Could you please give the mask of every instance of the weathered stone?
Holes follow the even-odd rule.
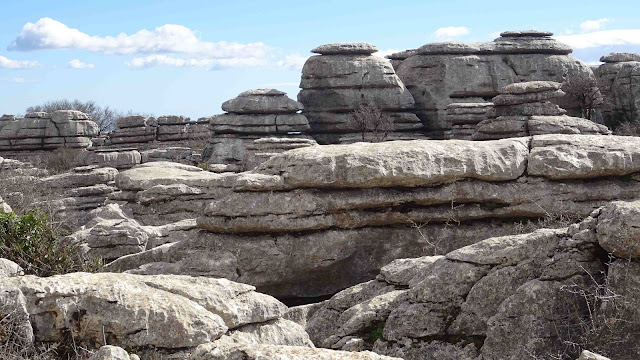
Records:
[[[543,91],[519,94],[501,94],[496,96],[491,100],[497,105],[513,105],[543,101],[559,98],[564,96],[566,94],[561,90],[543,90]]]
[[[613,52],[609,54],[602,56],[600,59],[601,62],[610,63],[629,62],[633,61],[640,62],[640,54],[635,53]]]
[[[317,349],[306,347],[267,345],[227,344],[218,346],[214,343],[200,345],[189,359],[192,360],[217,360],[234,359],[257,360],[400,360],[396,358],[378,355],[369,351],[361,352],[356,352],[336,351],[325,349]]]
[[[523,82],[510,84],[503,87],[498,90],[502,94],[524,94],[541,92],[546,91],[551,91],[560,90],[562,87],[562,83],[555,82],[551,81],[531,81],[527,82]]]
[[[131,360],[129,355],[126,350],[116,346],[108,345],[103,346],[90,357],[89,356],[89,360]]]
[[[319,46],[311,50],[312,53],[316,53],[324,55],[369,55],[373,53],[378,51],[375,46],[367,43],[361,42],[357,42],[353,43],[339,43],[327,44]]]
[[[294,113],[304,108],[301,104],[289,98],[284,94],[278,91],[269,91],[274,89],[256,89],[259,91],[250,91],[242,93],[235,98],[227,101],[222,104],[222,110],[230,113],[243,114],[269,114]]]
[[[531,151],[528,162],[527,173],[534,176],[542,176],[552,179],[564,179],[591,178],[609,176],[622,176],[640,171],[640,157],[635,154],[638,150],[640,143],[640,139],[632,137],[583,135],[577,137],[558,135],[543,135],[533,137],[531,144]]]
[[[640,232],[636,225],[640,220],[640,202],[636,201],[632,202],[615,202],[603,208],[599,215],[596,236],[600,245],[610,253],[620,258],[627,259],[640,257]]]
[[[0,258],[0,277],[7,277],[24,275],[23,270],[19,265],[12,261],[4,258]]]
[[[604,125],[594,123],[593,121],[581,118],[565,116],[533,116],[527,121],[527,126],[529,135],[560,134],[571,134],[594,135],[610,135],[611,131]]]

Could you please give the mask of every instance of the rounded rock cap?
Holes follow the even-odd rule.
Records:
[[[323,55],[370,55],[379,50],[373,45],[368,43],[360,42],[356,42],[354,43],[335,43],[322,45],[315,48],[311,50],[311,52]]]
[[[501,38],[502,37],[549,37],[553,35],[555,33],[551,32],[534,30],[524,30],[522,31],[507,31],[500,33]]]
[[[282,96],[286,95],[286,93],[282,91],[275,89],[250,89],[239,94],[238,97],[242,97],[258,95],[265,96]]]
[[[609,63],[628,62],[635,61],[640,62],[640,54],[635,53],[623,52],[613,52],[609,54],[602,56],[600,59],[601,62]]]

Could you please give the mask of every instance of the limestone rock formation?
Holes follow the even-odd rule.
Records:
[[[541,135],[530,138],[517,138],[480,142],[454,140],[371,143],[306,147],[277,155],[250,172],[224,175],[193,171],[190,175],[157,169],[158,175],[149,176],[143,166],[121,173],[120,187],[135,190],[140,200],[144,191],[158,185],[168,187],[194,176],[185,186],[202,188],[201,202],[190,201],[181,219],[199,214],[196,225],[202,230],[194,237],[117,259],[106,267],[110,270],[146,274],[162,273],[219,276],[254,285],[261,291],[285,299],[325,296],[357,283],[372,279],[380,268],[394,259],[429,254],[443,254],[485,238],[515,233],[522,222],[560,214],[585,215],[612,200],[638,199],[640,165],[635,160],[640,147],[639,138],[589,135]],[[182,195],[166,203],[155,203],[147,214],[168,214],[178,207]],[[154,216],[142,221],[149,226]]]
[[[550,81],[531,81],[511,84],[499,89],[500,94],[492,99],[495,106],[488,114],[489,119],[478,122],[472,136],[473,140],[485,140],[548,134],[598,134],[607,135],[612,134],[607,127],[582,118],[571,117],[564,115],[566,111],[550,101],[563,97],[565,93],[561,90],[562,84]]]
[[[487,119],[488,117],[487,113],[493,108],[493,103],[487,102],[483,102],[479,103],[452,103],[447,105],[446,112],[447,114],[444,119],[450,125],[451,129],[446,131],[444,137],[447,139],[472,140],[472,136],[478,123]]]
[[[105,167],[112,167],[121,170],[129,169],[130,168],[141,163],[142,158],[140,152],[134,148],[121,148],[117,149],[93,149],[82,154],[80,159],[75,160],[83,165],[87,165]]]
[[[114,184],[115,179],[118,172],[115,168],[91,166],[86,166],[82,167],[77,167],[68,172],[43,178],[38,181],[42,186],[49,187],[63,192],[64,197],[53,204],[48,205],[54,205],[59,211],[70,215],[75,213],[80,216],[85,212],[99,207],[103,205],[109,195],[117,190]]]
[[[628,53],[613,53],[603,56],[600,60],[606,63],[597,68],[595,73],[599,78],[602,85],[600,89],[604,97],[607,98],[611,105],[611,109],[605,109],[604,113],[605,121],[612,124],[616,124],[622,122],[632,122],[640,120],[640,54]]]
[[[247,169],[252,169],[273,157],[283,152],[295,149],[318,145],[316,141],[311,139],[297,138],[282,138],[268,137],[266,138],[260,138],[253,141],[253,144],[247,145],[246,150],[245,165]]]
[[[12,212],[12,210],[10,206],[0,197],[0,213],[8,213]]]
[[[271,137],[299,139],[308,139],[301,133],[306,133],[309,129],[309,124],[306,117],[298,112],[304,108],[301,104],[287,97],[285,93],[275,89],[253,89],[244,92],[234,98],[223,103],[222,108],[227,113],[210,117],[210,123],[211,129],[214,134],[211,138],[209,153],[203,159],[210,163],[227,165],[223,170],[230,171],[242,171],[248,168],[246,163],[248,159],[247,147],[253,145],[254,140],[265,137]]]
[[[133,115],[120,118],[116,121],[115,130],[110,133],[108,144],[113,145],[143,143],[154,141],[156,137],[157,125],[157,120],[152,117],[148,117],[144,115]]]
[[[302,70],[301,89],[297,99],[304,105],[304,114],[308,118],[314,138],[321,144],[341,143],[358,141],[361,137],[361,130],[354,120],[353,113],[362,105],[368,105],[378,109],[392,122],[393,130],[389,135],[389,140],[421,138],[417,133],[422,127],[420,121],[411,111],[414,107],[414,100],[388,61],[371,55],[378,50],[373,45],[362,43],[324,44],[311,51],[321,55],[309,57]]]
[[[569,47],[556,41],[550,37],[551,33],[534,31],[503,32],[500,37],[492,42],[480,43],[458,43],[454,42],[426,44],[418,49],[391,55],[396,72],[413,96],[416,104],[416,113],[423,123],[428,134],[435,137],[443,137],[443,132],[450,129],[450,124],[444,119],[447,105],[456,102],[485,102],[499,94],[498,89],[512,83],[540,80],[562,82],[565,75],[592,75],[591,69],[584,63],[568,55],[572,51]],[[560,105],[567,109],[577,108],[577,104],[570,104],[563,101]]]
[[[589,337],[616,359],[632,359],[638,357],[638,350],[627,348],[639,333],[632,329],[633,335],[623,328],[616,328],[629,322],[629,328],[637,327],[640,321],[633,299],[638,295],[636,263],[621,259],[610,260],[601,254],[602,241],[609,241],[610,235],[601,235],[600,231],[607,228],[616,233],[622,222],[629,231],[640,219],[640,201],[617,202],[594,211],[582,222],[557,230],[543,229],[527,234],[490,238],[441,256],[397,260],[382,268],[376,279],[344,290],[323,303],[308,322],[306,328],[316,346],[343,350],[355,342],[360,343],[360,350],[368,349],[383,355],[396,356],[409,360],[429,358],[448,359],[519,359],[528,356],[544,358],[562,354],[569,356],[578,350],[563,347],[565,340],[579,343]],[[622,297],[618,301],[591,303],[588,309],[583,293],[589,293],[600,284],[608,284],[610,292]],[[600,335],[621,339],[626,336],[625,344],[597,342]],[[598,318],[615,306],[621,312],[607,318]],[[628,238],[636,248],[640,240]],[[592,327],[579,327],[587,319]],[[616,216],[619,223],[610,222]],[[610,262],[613,267],[604,272]]]
[[[279,345],[312,346],[302,326],[281,318],[288,308],[272,297],[255,292],[252,286],[232,282],[225,279],[199,278],[184,276],[146,276],[102,273],[96,274],[74,273],[43,278],[31,276],[0,277],[0,317],[10,316],[28,337],[37,343],[60,341],[69,331],[78,346],[93,346],[106,343],[127,347],[155,348],[169,352],[182,351],[195,348],[199,345],[220,339],[227,343],[253,339],[258,343]]]
[[[88,115],[78,111],[68,110],[59,110],[51,113],[41,112],[28,113],[24,118],[14,118],[10,116],[3,117],[0,132],[0,151],[25,150],[44,150],[60,148],[85,148],[91,146],[91,138],[98,134],[98,128]]]

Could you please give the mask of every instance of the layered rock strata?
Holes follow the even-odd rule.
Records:
[[[397,75],[412,94],[416,104],[416,113],[423,123],[428,135],[441,138],[450,125],[445,119],[447,104],[459,102],[480,102],[487,101],[499,94],[499,89],[509,84],[519,82],[541,80],[562,82],[565,75],[592,76],[591,69],[584,63],[568,55],[572,51],[570,47],[554,40],[548,32],[531,31],[503,32],[500,37],[492,42],[480,43],[464,43],[452,42],[427,44],[417,49],[391,55]],[[563,102],[558,103],[566,109],[578,108],[578,104],[572,104]]]
[[[447,115],[445,116],[444,120],[450,124],[451,130],[445,131],[444,137],[447,139],[472,140],[472,136],[478,123],[487,119],[488,117],[487,113],[493,108],[493,103],[483,102],[479,103],[454,103],[447,105],[446,111]]]
[[[616,124],[622,122],[632,122],[640,120],[640,54],[630,53],[613,53],[604,56],[599,60],[605,63],[598,67],[595,73],[599,78],[602,85],[601,90],[603,94],[609,101],[612,106],[604,111],[605,121],[612,124]]]
[[[157,148],[174,147],[178,144],[189,144],[198,142],[207,142],[211,135],[208,125],[208,119],[203,118],[193,122],[189,117],[178,115],[164,115],[157,118],[140,115],[133,115],[120,118],[116,121],[116,129],[108,134],[108,138],[102,142],[101,146],[112,148],[128,147],[132,147],[139,150],[147,150]]]
[[[39,201],[42,206],[53,207],[58,212],[66,214],[69,216],[85,217],[86,212],[104,205],[109,195],[117,190],[114,182],[118,171],[114,168],[105,167],[99,168],[95,166],[76,167],[69,172],[42,178],[38,180],[38,185],[50,189],[52,194],[62,194],[59,198],[49,199],[45,198]],[[72,222],[71,217],[66,221]]]
[[[252,144],[248,145],[246,149],[246,168],[251,169],[279,154],[290,150],[318,145],[316,141],[311,139],[297,138],[273,138],[269,137],[254,140]]]
[[[500,89],[500,94],[492,99],[495,107],[488,113],[489,119],[478,122],[472,136],[472,140],[488,140],[546,134],[583,134],[587,135],[596,134],[607,135],[612,134],[607,127],[582,118],[566,116],[566,111],[551,101],[562,98],[565,94],[561,89],[562,83],[547,81],[533,81],[510,84]]]
[[[148,117],[144,115],[133,115],[120,118],[116,121],[115,128],[109,135],[106,145],[132,144],[152,142],[156,139],[157,125],[157,120],[152,117]]]
[[[60,148],[85,148],[91,146],[91,137],[98,135],[98,128],[88,115],[78,111],[68,110],[59,110],[51,113],[41,112],[28,113],[24,118],[15,118],[11,116],[3,116],[0,127],[0,151],[50,150]]]
[[[301,89],[297,99],[304,105],[304,114],[308,118],[314,138],[321,144],[328,144],[361,141],[363,129],[354,118],[353,112],[358,110],[364,104],[380,110],[385,122],[391,123],[388,140],[411,139],[421,138],[419,132],[422,126],[418,118],[411,112],[415,105],[413,98],[388,61],[371,55],[378,50],[375,46],[365,43],[343,43],[322,45],[311,51],[320,55],[309,57],[302,70]],[[373,128],[374,124],[369,124],[369,128]]]
[[[225,277],[257,286],[260,290],[283,299],[324,296],[375,276],[381,266],[397,258],[437,253],[442,254],[489,237],[515,233],[526,221],[562,214],[587,215],[594,209],[616,199],[638,198],[640,162],[636,161],[640,140],[636,138],[586,135],[543,135],[531,137],[479,142],[453,140],[370,143],[310,147],[292,150],[274,157],[250,172],[226,176],[207,174],[205,182],[209,199],[197,203],[203,213],[197,220],[198,236],[118,259],[108,266],[109,270],[151,274],[158,273],[191,274]],[[155,181],[167,184],[176,180],[139,181],[132,188],[151,189]],[[141,178],[146,175],[140,167],[120,174],[124,178],[135,172]]]
[[[265,137],[271,137],[301,139],[307,139],[308,137],[301,135],[309,130],[309,124],[307,118],[298,112],[302,110],[303,105],[287,97],[286,93],[273,89],[253,89],[244,92],[222,104],[222,109],[227,113],[210,117],[211,130],[214,134],[211,138],[210,148],[204,158],[208,163],[227,165],[221,170],[228,171],[242,171],[247,169],[247,147],[253,145],[253,141]]]
[[[594,211],[582,222],[557,230],[545,229],[526,234],[491,238],[440,256],[396,260],[383,267],[375,279],[344,290],[322,304],[311,317],[306,328],[316,346],[337,349],[360,350],[368,349],[380,354],[399,357],[410,360],[436,357],[440,359],[519,359],[529,356],[547,358],[562,353],[569,358],[576,358],[581,347],[569,348],[562,346],[568,341],[580,341],[591,336],[597,336],[587,345],[596,346],[614,359],[634,359],[640,355],[633,345],[640,317],[634,303],[640,294],[632,284],[638,284],[637,249],[640,245],[640,238],[632,225],[640,221],[640,201],[628,202],[616,202]],[[606,294],[615,294],[616,298],[588,304],[586,300],[599,286],[607,287]],[[599,335],[619,339],[621,343],[598,342]],[[593,327],[580,327],[586,318]],[[625,251],[608,255],[603,249],[610,253],[613,249]],[[377,330],[375,337],[368,336],[373,329]]]

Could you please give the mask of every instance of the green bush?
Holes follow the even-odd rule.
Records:
[[[60,244],[47,220],[46,215],[38,210],[19,216],[12,213],[0,214],[0,257],[14,261],[24,269],[25,274],[31,274],[44,277],[72,272],[82,271],[95,272],[102,266],[101,262],[95,259],[86,259],[78,247],[70,245]]]

